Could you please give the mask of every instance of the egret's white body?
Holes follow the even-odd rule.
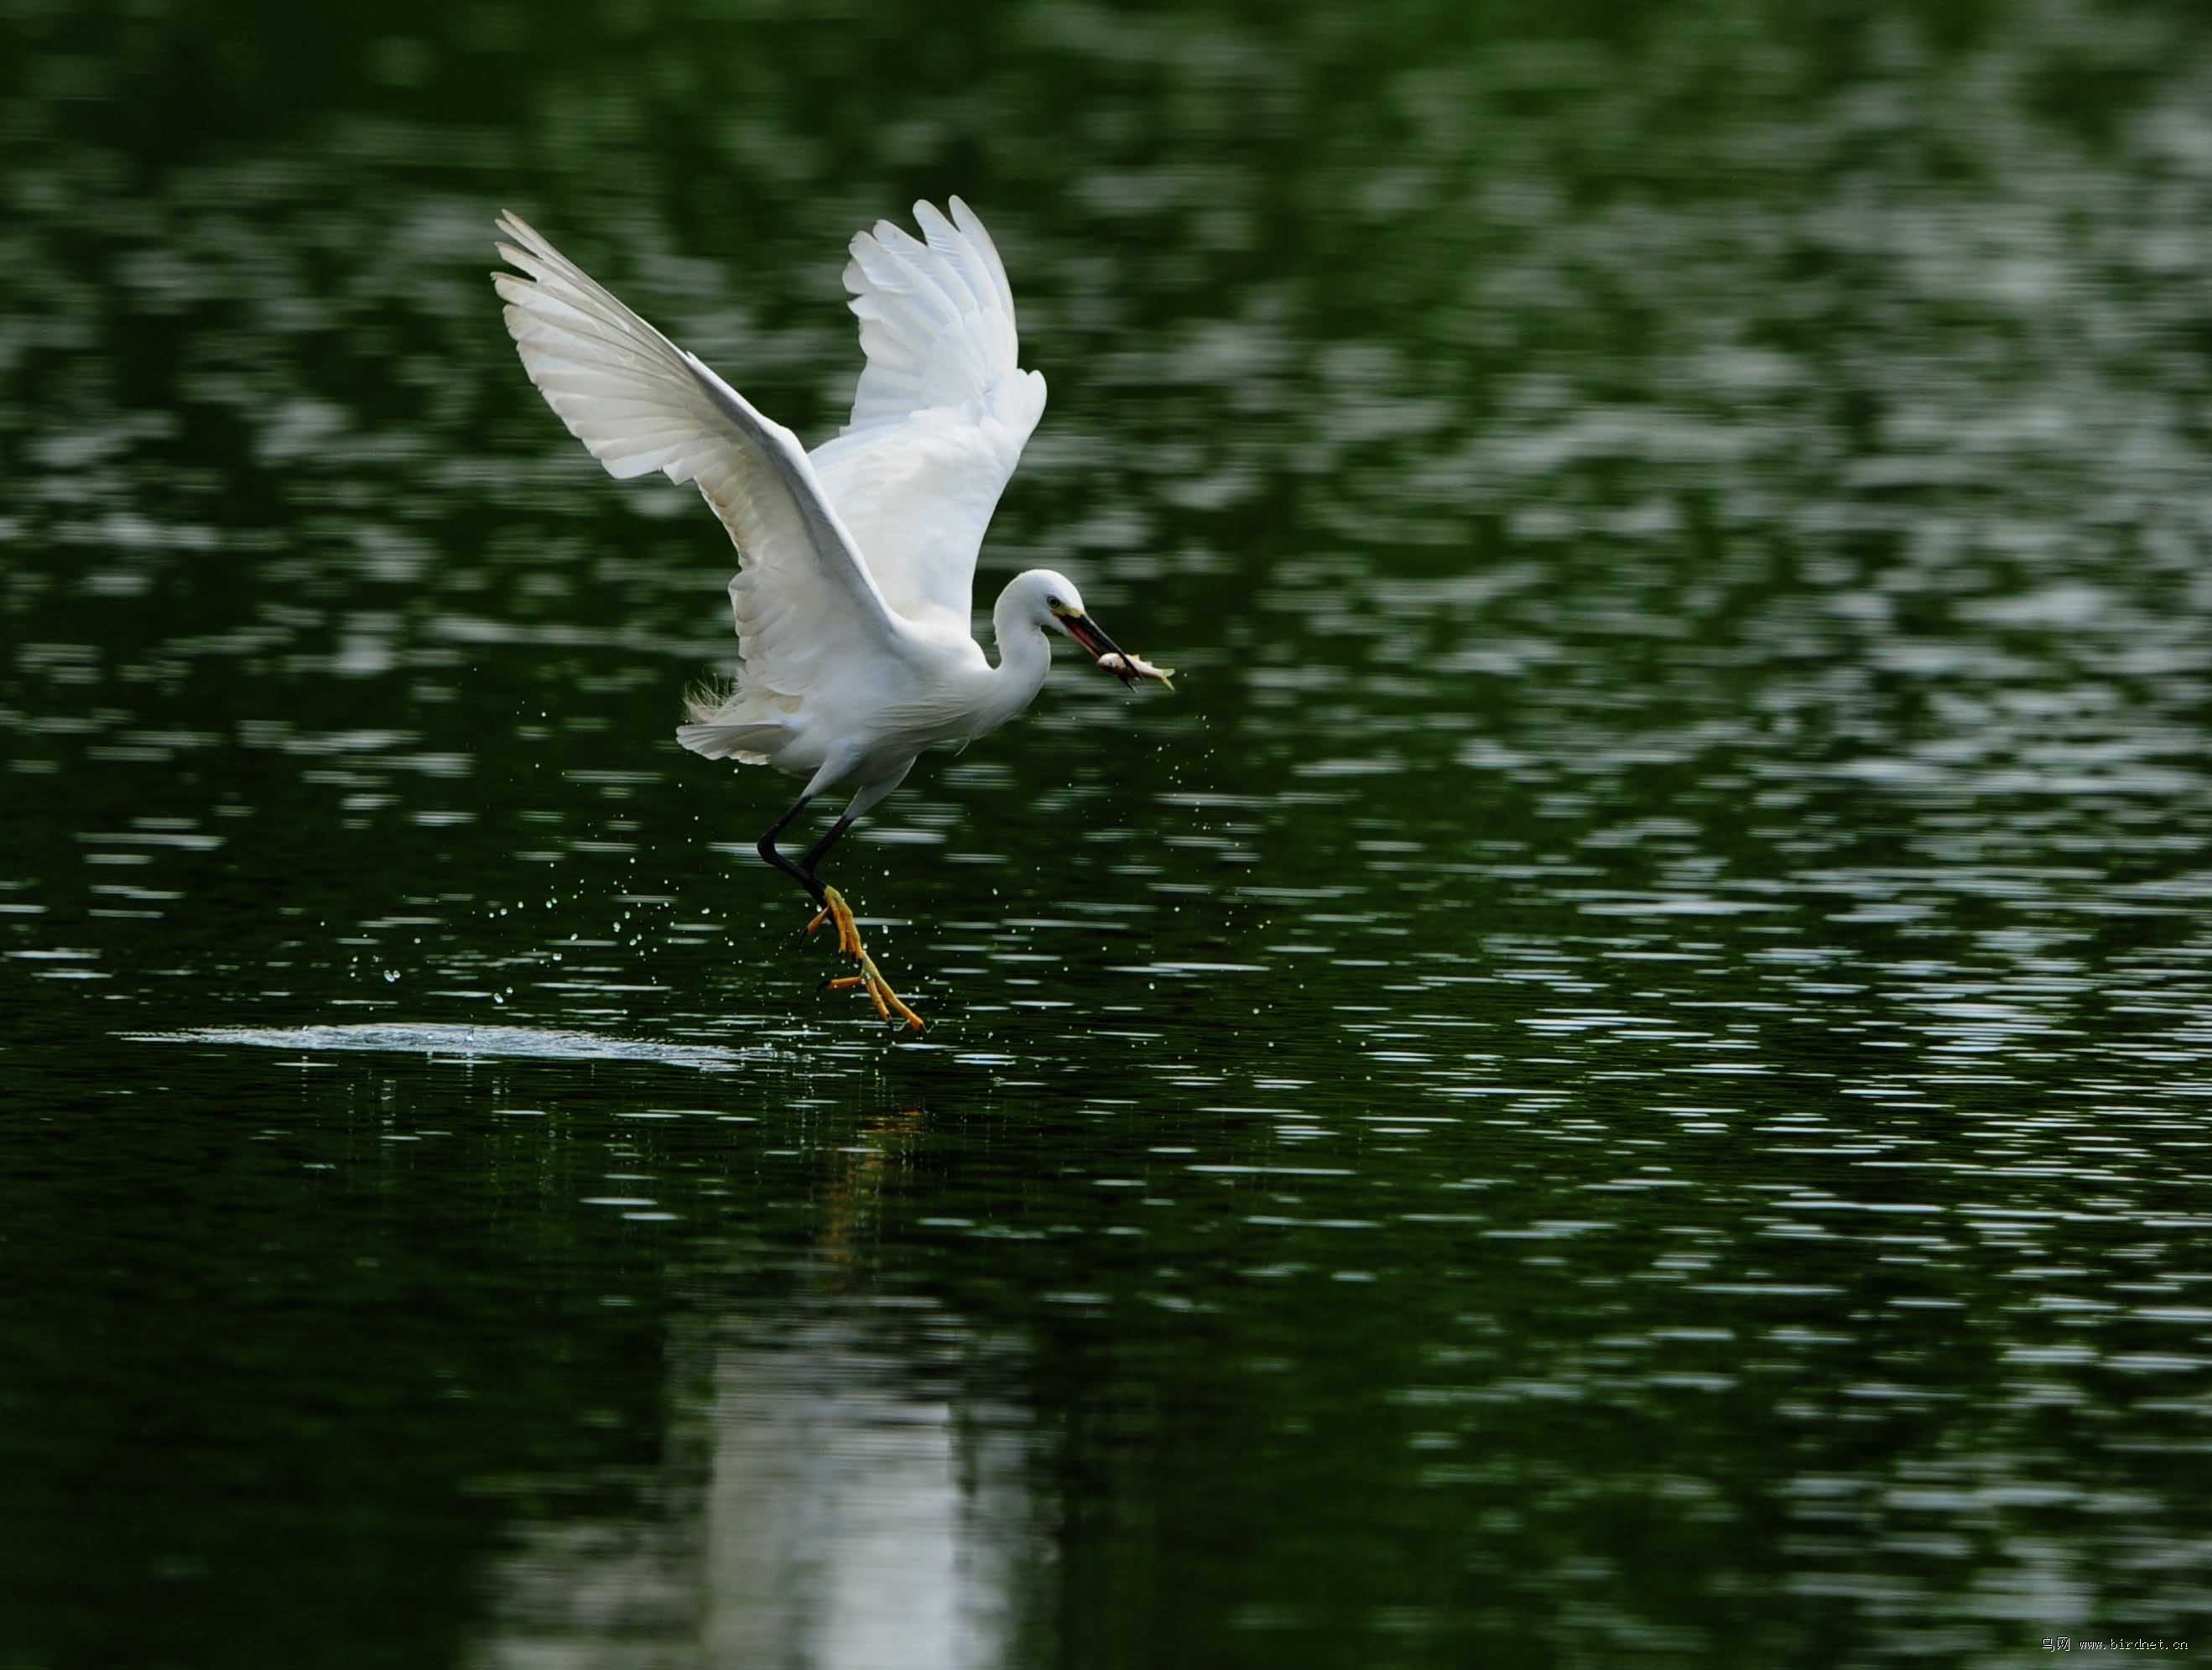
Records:
[[[993,665],[969,634],[974,572],[987,525],[1045,405],[1042,376],[1019,367],[1013,301],[1002,262],[980,221],[955,197],[948,216],[925,202],[914,206],[921,240],[884,221],[854,239],[845,276],[866,358],[846,428],[811,454],[694,355],[678,348],[514,215],[502,217],[501,254],[520,272],[494,275],[523,365],[549,404],[611,475],[626,479],[655,471],[697,485],[738,547],[741,568],[728,586],[743,671],[727,696],[696,701],[677,738],[694,752],[805,775],[800,799],[761,841],[762,854],[824,899],[812,865],[851,823],[898,785],[926,748],[969,742],[1013,719],[1037,695],[1050,666],[1049,630],[1065,632],[1096,657],[1118,654],[1064,575],[1039,568],[1009,582],[993,611],[1000,659]],[[814,796],[842,786],[854,792],[843,817],[800,867],[777,853],[773,837]],[[1109,663],[1126,681],[1163,675],[1131,657]]]

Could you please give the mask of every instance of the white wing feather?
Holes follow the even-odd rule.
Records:
[[[777,697],[795,700],[872,659],[896,655],[908,629],[891,610],[812,465],[791,432],[767,419],[698,359],[680,349],[584,273],[520,218],[507,214],[499,228],[516,242],[500,246],[501,255],[527,276],[497,272],[493,282],[507,305],[503,314],[526,372],[554,411],[611,475],[625,480],[658,469],[677,482],[695,481],[739,550],[740,569],[730,588],[744,675],[739,701],[765,719]]]
[[[1044,408],[1042,376],[1020,371],[1013,301],[1003,264],[982,223],[955,197],[950,219],[925,201],[914,206],[926,243],[886,221],[854,238],[844,276],[866,359],[845,430],[811,455],[821,484],[856,540],[890,608],[920,625],[969,633],[975,562],[992,513]]]

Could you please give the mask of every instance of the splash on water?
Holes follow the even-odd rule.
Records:
[[[599,1060],[643,1061],[709,1072],[731,1072],[750,1060],[765,1060],[766,1051],[609,1036],[573,1030],[446,1023],[367,1023],[286,1028],[221,1027],[123,1035],[137,1041],[223,1044],[280,1049],[417,1054],[441,1059],[513,1058],[561,1061]]]

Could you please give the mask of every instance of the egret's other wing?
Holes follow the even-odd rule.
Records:
[[[912,620],[969,627],[974,568],[988,523],[1045,405],[1043,378],[1019,370],[1014,308],[1004,268],[986,230],[963,202],[954,197],[950,218],[926,202],[914,205],[925,242],[885,221],[855,237],[844,276],[866,359],[845,431],[811,454],[817,474],[893,609]]]
[[[659,470],[676,482],[696,482],[738,549],[741,571],[730,586],[748,692],[794,697],[893,648],[907,630],[886,603],[794,435],[765,417],[695,356],[681,349],[585,273],[512,213],[498,224],[515,243],[499,245],[501,255],[527,276],[495,273],[507,323],[526,370],[549,404],[611,476],[626,479]]]

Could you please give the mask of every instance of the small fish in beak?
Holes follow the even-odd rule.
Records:
[[[1126,652],[1114,651],[1098,658],[1097,665],[1122,679],[1125,684],[1132,689],[1139,679],[1150,679],[1172,689],[1173,669],[1162,668]]]

